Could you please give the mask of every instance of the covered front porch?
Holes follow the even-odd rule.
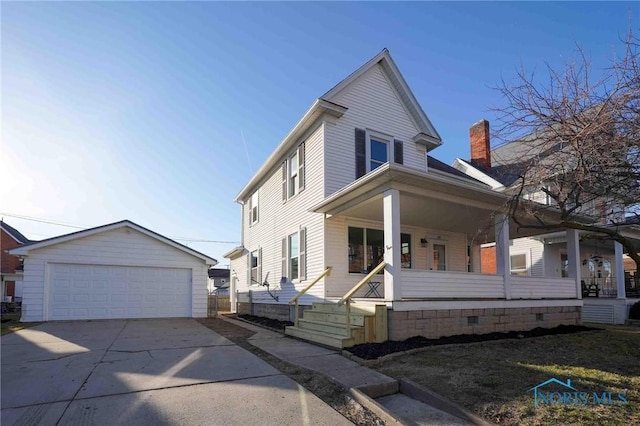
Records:
[[[406,301],[442,301],[566,299],[580,299],[582,295],[579,280],[579,247],[576,232],[567,231],[568,238],[573,238],[574,245],[567,252],[569,277],[545,277],[515,276],[511,274],[510,239],[532,235],[516,227],[503,213],[507,198],[475,180],[434,170],[424,173],[395,164],[386,164],[327,198],[312,210],[325,214],[326,243],[325,262],[333,267],[332,275],[324,280],[326,298],[340,298],[383,260],[386,264],[384,271],[373,277],[355,294],[355,298],[380,300],[392,308]],[[480,274],[480,244],[496,242],[497,274]]]

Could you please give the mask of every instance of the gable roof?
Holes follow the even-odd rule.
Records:
[[[9,235],[17,242],[21,244],[25,244],[30,242],[30,240],[28,239],[22,234],[17,230],[9,225],[5,222],[0,220],[0,228],[3,230]]]
[[[63,235],[39,241],[33,241],[11,249],[7,250],[10,254],[17,255],[27,255],[30,251],[58,244],[85,237],[97,234],[127,227],[133,229],[159,241],[203,260],[208,265],[215,265],[219,262],[217,260],[177,242],[169,238],[141,226],[128,220],[121,221]]]
[[[418,102],[392,58],[387,47],[320,97],[331,102],[337,95],[340,92],[366,72],[377,64],[381,66],[400,98],[420,132],[434,145],[430,148],[434,148],[442,143],[440,136]]]
[[[426,146],[428,151],[442,144],[442,139],[422,109],[391,57],[389,51],[385,48],[379,53],[328,91],[318,98],[314,102],[300,120],[280,143],[273,153],[269,156],[265,162],[238,194],[235,199],[236,202],[243,202],[253,193],[263,180],[267,178],[280,164],[285,157],[303,135],[314,123],[324,113],[339,118],[349,109],[334,102],[337,94],[373,67],[380,64],[407,111],[419,130],[418,134],[412,140]]]

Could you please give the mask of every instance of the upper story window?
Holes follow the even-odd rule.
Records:
[[[285,201],[294,196],[304,189],[305,183],[305,144],[303,143],[297,148],[295,152],[284,161],[282,165],[282,199]]]
[[[250,224],[252,225],[258,222],[259,214],[259,194],[257,190],[251,197],[249,201],[249,208]]]
[[[388,162],[389,154],[389,142],[370,138],[369,141],[369,171],[373,170],[383,164]]]
[[[400,164],[404,164],[403,146],[403,142],[394,139],[393,137],[372,131],[361,129],[355,129],[355,169],[356,179],[388,162],[392,160],[396,163]]]
[[[288,196],[291,197],[299,192],[299,188],[298,163],[298,153],[296,152],[289,158],[288,183]]]

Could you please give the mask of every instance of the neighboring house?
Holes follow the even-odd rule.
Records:
[[[639,300],[638,288],[625,278],[623,262],[623,247],[618,243],[581,238],[579,245],[581,295],[584,299],[582,314],[583,321],[610,323],[623,323],[627,319],[629,306]],[[518,166],[526,156],[535,154],[525,140],[514,141],[492,149],[490,145],[489,121],[481,120],[470,128],[470,160],[455,159],[453,167],[485,183],[498,192],[506,192],[519,185],[518,179],[519,173]],[[509,248],[511,273],[516,276],[525,276],[545,278],[569,277],[568,262],[567,233],[563,231],[512,240]],[[490,243],[482,245],[481,258],[482,271],[491,274],[496,272],[496,245]],[[597,200],[588,205],[582,213],[596,217],[602,223],[606,223],[610,218],[604,208],[608,200]],[[640,227],[636,220],[628,219],[626,224],[617,227],[627,236],[636,239],[640,251]],[[551,202],[542,191],[537,190],[524,194],[525,198],[547,205]],[[584,237],[588,232],[577,232],[579,237]]]
[[[317,312],[334,309],[320,303],[337,301],[358,283],[365,285],[354,296],[355,306],[377,305],[376,324],[381,327],[376,338],[404,339],[418,334],[430,337],[468,333],[481,333],[580,323],[579,284],[573,279],[532,280],[528,277],[512,277],[505,268],[509,258],[501,255],[497,275],[480,275],[480,242],[477,231],[487,229],[490,242],[498,234],[498,246],[508,249],[509,237],[526,236],[495,212],[504,206],[507,196],[428,155],[443,143],[386,49],[319,98],[314,103],[235,198],[242,207],[242,245],[224,255],[231,260],[231,298],[239,290],[238,311],[284,319],[293,318],[289,301],[330,267],[331,271],[299,299],[302,306],[316,310],[310,315],[306,309],[297,327],[287,328],[287,333],[336,346],[346,346],[363,339],[336,327],[325,327]],[[365,281],[369,272],[384,260],[384,272]],[[244,296],[251,289],[251,300]]]
[[[17,230],[3,221],[0,221],[0,248],[1,270],[1,301],[11,301],[20,302],[22,298],[22,292],[23,268],[22,261],[17,257],[6,252],[6,250],[31,242]]]
[[[84,319],[190,317],[207,317],[207,269],[217,264],[216,260],[128,220],[114,223],[23,245],[10,250],[11,254],[24,258],[24,290],[21,321],[73,320]]]
[[[215,293],[219,295],[229,295],[230,269],[222,268],[211,268],[208,272],[208,290],[209,294]]]

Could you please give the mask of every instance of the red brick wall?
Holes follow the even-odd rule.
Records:
[[[1,273],[13,273],[18,266],[20,265],[20,261],[18,257],[5,253],[4,251],[11,248],[15,247],[19,245],[12,237],[3,230],[0,230],[0,253]]]
[[[481,257],[481,272],[488,274],[497,274],[496,255],[496,246],[491,246],[489,247],[482,247],[480,255]]]

